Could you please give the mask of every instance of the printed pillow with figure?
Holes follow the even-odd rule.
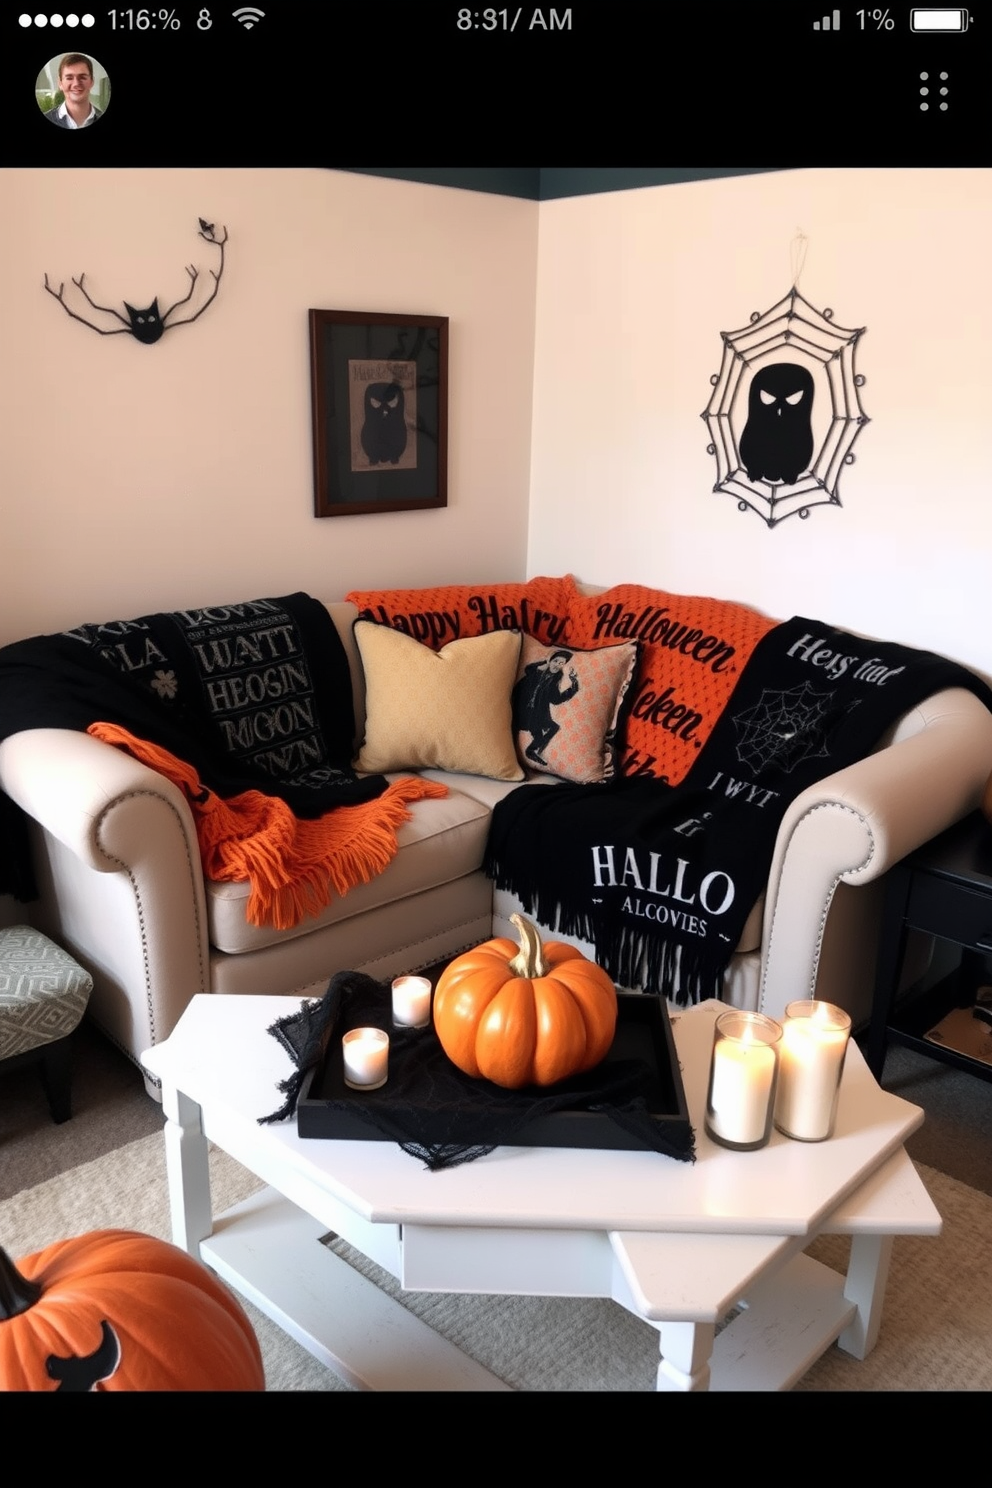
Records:
[[[596,783],[613,776],[618,725],[637,664],[638,645],[632,641],[590,650],[543,645],[533,638],[525,635],[513,698],[513,721],[519,758],[526,767],[576,783]]]

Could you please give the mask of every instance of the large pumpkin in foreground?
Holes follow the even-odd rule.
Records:
[[[518,914],[510,916],[520,938],[520,946],[505,938],[494,939],[454,959],[441,975],[434,994],[433,1023],[442,1048],[456,1066],[471,1077],[483,1077],[512,1090],[530,1084],[546,1086],[593,1067],[603,1060],[612,1045],[617,1017],[616,987],[606,972],[572,946],[554,941],[542,942],[535,926]]]
[[[236,1299],[202,1264],[172,1244],[138,1233],[120,1230],[101,1230],[58,1242],[13,1264],[0,1248],[0,1391],[262,1391],[265,1385],[261,1354],[252,1326]]]

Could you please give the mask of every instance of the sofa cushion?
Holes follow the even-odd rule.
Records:
[[[285,931],[249,924],[246,917],[249,883],[220,883],[209,880],[205,883],[210,942],[215,949],[234,955],[259,950],[456,880],[480,868],[488,832],[490,807],[454,789],[446,797],[418,802],[410,820],[397,830],[398,852],[387,868],[370,882],[356,887],[341,897],[335,897],[322,912]]]
[[[358,770],[373,773],[429,767],[520,781],[525,776],[516,756],[511,725],[511,695],[522,642],[520,631],[498,630],[487,635],[451,641],[437,652],[389,626],[359,619],[354,628],[365,677],[366,693],[365,738],[355,763]]]
[[[632,641],[590,650],[582,650],[544,645],[532,637],[524,636],[513,699],[513,722],[518,753],[523,766],[576,783],[597,783],[614,774],[614,747],[618,719],[637,663],[638,645]]]

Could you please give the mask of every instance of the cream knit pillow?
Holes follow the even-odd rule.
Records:
[[[508,630],[454,640],[436,652],[391,626],[358,620],[353,628],[366,679],[366,721],[364,741],[354,765],[360,771],[372,773],[427,767],[514,781],[525,779],[515,751],[510,700],[521,648],[521,632]]]

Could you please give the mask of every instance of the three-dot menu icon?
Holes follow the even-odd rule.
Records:
[[[927,112],[933,107],[943,112],[947,112],[949,105],[949,95],[950,91],[947,85],[950,76],[945,70],[932,76],[928,71],[923,71],[919,74],[921,85],[919,90],[921,112]]]

